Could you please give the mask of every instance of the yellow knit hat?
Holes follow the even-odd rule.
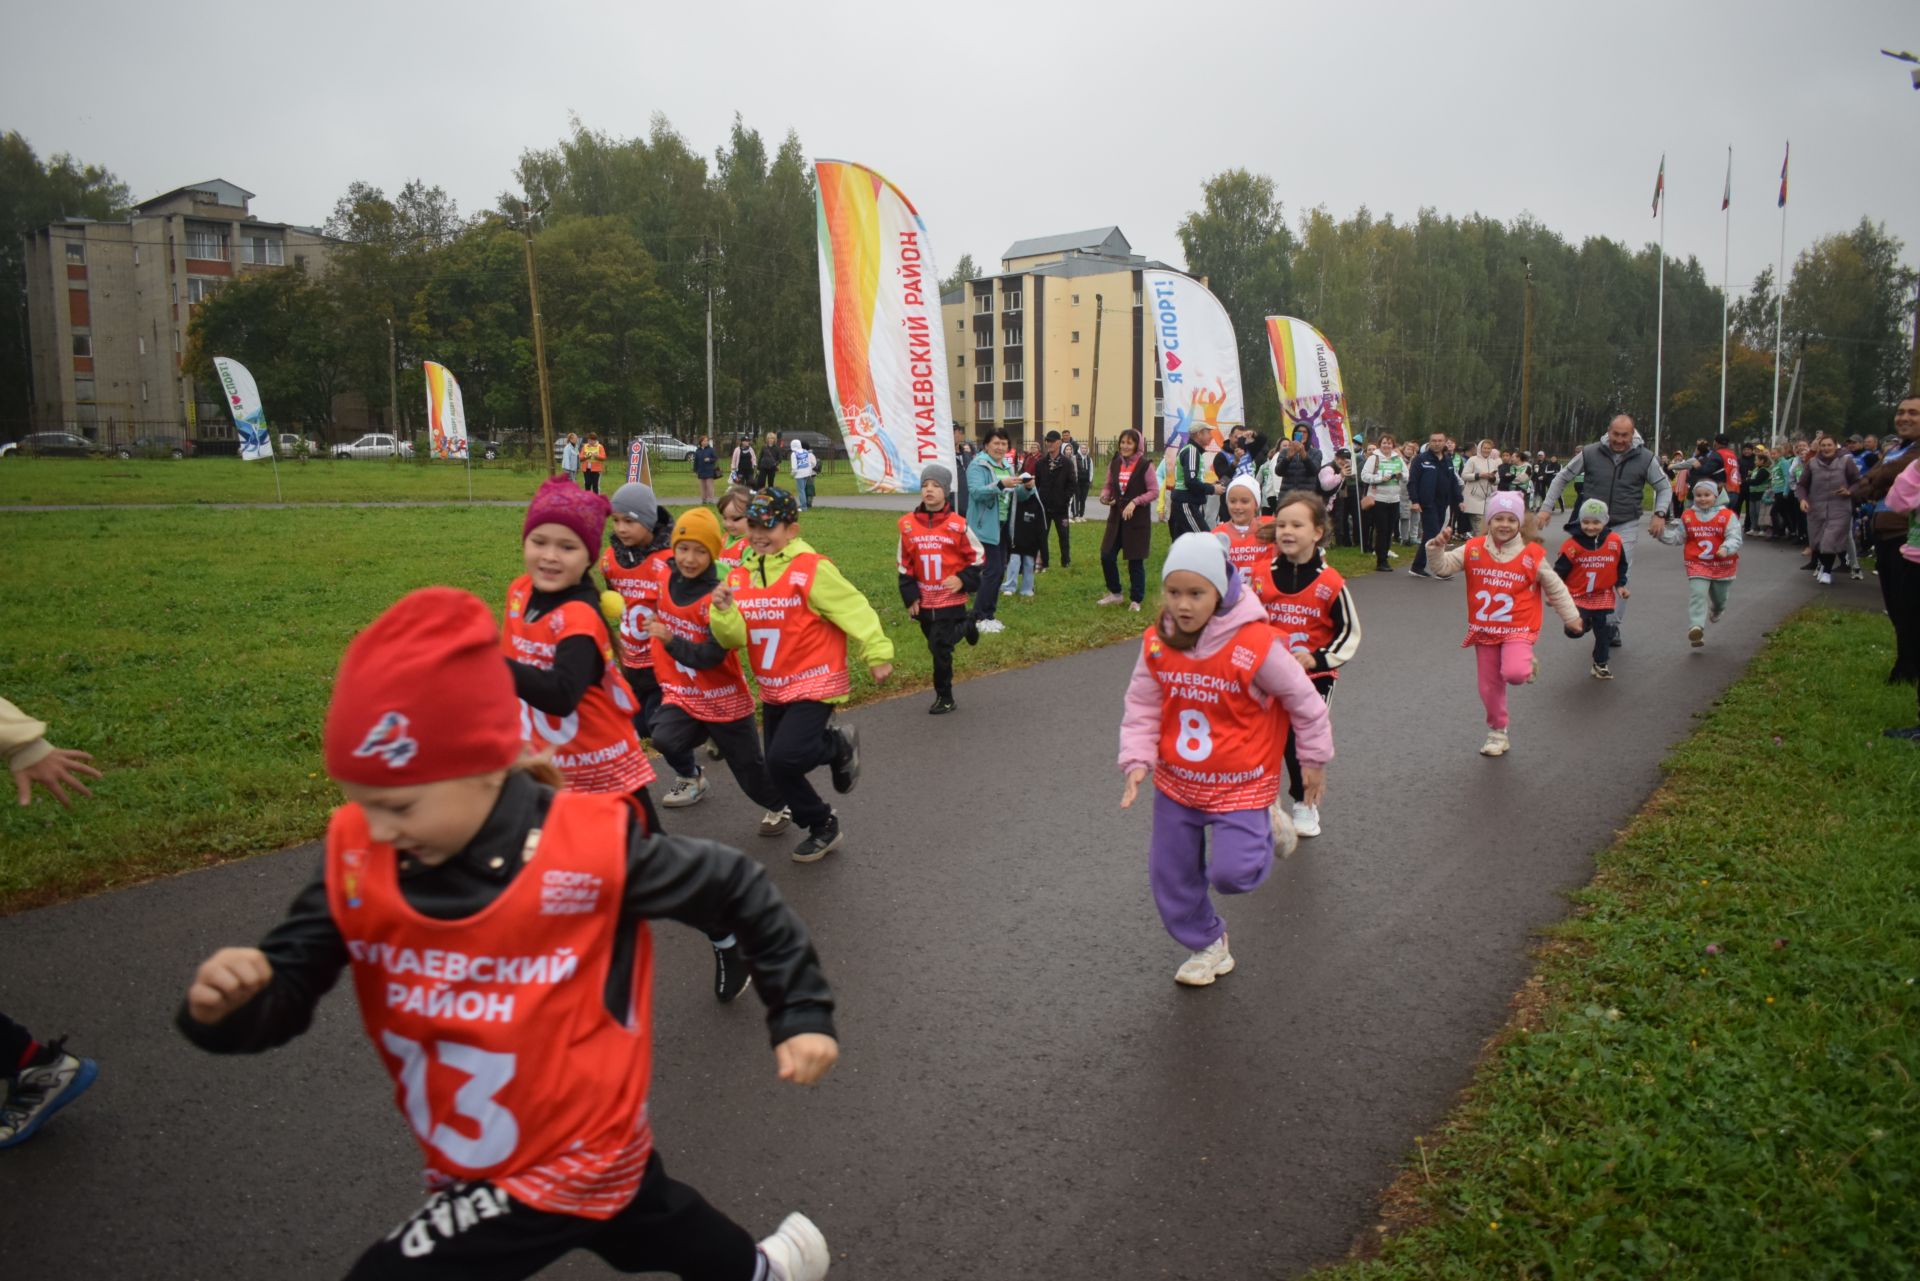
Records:
[[[704,507],[694,507],[685,511],[675,522],[672,533],[672,542],[676,545],[683,541],[693,541],[705,547],[714,559],[718,560],[724,545],[721,528],[717,518],[712,511]]]

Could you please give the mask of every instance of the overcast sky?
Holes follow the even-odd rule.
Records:
[[[353,179],[394,190],[414,175],[445,187],[467,213],[492,205],[523,149],[553,144],[572,115],[620,137],[643,133],[657,112],[709,156],[737,111],[774,146],[791,127],[811,155],[863,161],[901,185],[926,217],[942,270],[965,251],[985,266],[1017,238],[1118,223],[1139,252],[1180,263],[1176,229],[1209,175],[1236,165],[1274,176],[1291,220],[1311,205],[1409,216],[1422,207],[1508,219],[1527,211],[1573,240],[1600,234],[1637,244],[1658,238],[1649,203],[1659,159],[1667,154],[1670,254],[1698,256],[1719,279],[1726,147],[1734,147],[1732,278],[1738,290],[1779,252],[1776,195],[1783,142],[1794,141],[1788,254],[1869,214],[1920,253],[1920,94],[1880,47],[1920,50],[1920,6],[1909,0],[1431,4],[1430,0],[1046,3],[625,3],[554,0],[544,3],[138,4],[100,0],[72,22],[25,0],[6,0],[0,127],[20,130],[43,156],[63,150],[116,171],[140,198],[217,176],[256,192],[262,217],[317,225]]]

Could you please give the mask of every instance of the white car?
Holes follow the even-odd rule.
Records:
[[[311,438],[304,438],[294,433],[280,433],[276,438],[276,451],[281,457],[297,456],[304,452],[309,455],[317,455],[321,453],[321,448],[317,442]]]
[[[371,458],[413,457],[412,443],[388,434],[368,434],[349,444],[335,446],[332,451],[334,457],[342,459]]]
[[[697,449],[694,445],[679,440],[669,435],[643,435],[639,439],[645,443],[650,453],[659,460],[676,462],[690,460]]]

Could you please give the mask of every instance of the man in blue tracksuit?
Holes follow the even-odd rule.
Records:
[[[1416,456],[1410,468],[1409,498],[1420,519],[1421,541],[1411,573],[1421,577],[1436,577],[1427,571],[1426,543],[1435,537],[1446,524],[1448,515],[1463,499],[1463,491],[1460,479],[1447,452],[1447,439],[1443,431],[1430,434],[1428,444]]]

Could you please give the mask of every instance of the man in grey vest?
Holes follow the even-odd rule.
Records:
[[[1647,531],[1657,539],[1664,529],[1672,495],[1672,484],[1657,459],[1640,441],[1632,417],[1623,413],[1612,419],[1605,438],[1573,455],[1554,477],[1536,516],[1536,528],[1543,532],[1564,487],[1576,476],[1583,477],[1581,493],[1584,499],[1598,499],[1609,506],[1609,528],[1621,537],[1629,566],[1637,541],[1646,485],[1654,487],[1654,514]],[[1611,614],[1611,646],[1621,646],[1620,630],[1627,602],[1621,598]],[[1570,531],[1577,523],[1577,517],[1567,523]]]

